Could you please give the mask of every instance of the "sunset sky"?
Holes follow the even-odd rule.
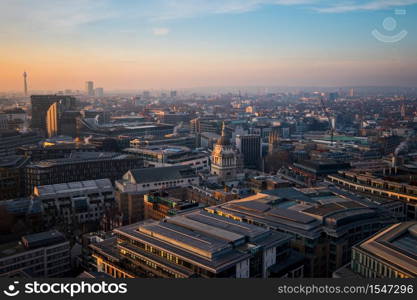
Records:
[[[29,89],[37,90],[83,89],[84,81],[91,80],[108,90],[121,89],[181,88],[211,86],[353,86],[365,85],[417,86],[417,0],[222,0],[157,0],[151,1],[127,0],[0,0],[0,91],[22,90],[22,71],[29,73]],[[374,28],[387,35],[393,35],[403,30],[409,31],[407,37],[396,43],[381,43],[370,34]],[[391,33],[381,25],[386,17],[394,17],[399,24]],[[394,15],[394,9],[406,9],[406,15]]]

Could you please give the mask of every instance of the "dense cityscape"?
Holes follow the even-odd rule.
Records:
[[[179,0],[125,1],[115,0],[1,0],[0,5],[0,229],[0,280],[6,285],[0,289],[6,296],[59,294],[73,300],[74,295],[112,294],[142,296],[149,290],[154,298],[163,293],[194,296],[227,297],[227,291],[237,298],[244,294],[252,299],[269,295],[318,294],[378,295],[415,294],[415,284],[403,279],[417,278],[417,8],[417,0]],[[240,280],[211,280],[214,286],[193,284],[163,285],[164,279],[269,279],[273,280],[247,280],[248,284],[233,285]],[[135,278],[159,280],[126,280]]]
[[[284,278],[408,278],[417,276],[417,220],[417,89],[340,88],[324,91],[272,92],[261,90],[257,93],[243,91],[208,94],[185,91],[142,91],[135,94],[111,94],[87,80],[84,90],[58,91],[54,94],[31,94],[28,88],[29,75],[25,72],[22,78],[22,93],[4,94],[0,103],[1,144],[0,149],[0,219],[1,243],[0,276],[12,277],[151,278]]]

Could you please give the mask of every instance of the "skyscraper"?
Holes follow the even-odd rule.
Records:
[[[27,97],[28,95],[28,90],[27,79],[27,75],[26,70],[23,74],[24,82],[24,96]]]
[[[90,81],[87,81],[85,84],[85,91],[88,96],[93,96],[95,95],[94,86],[94,82]]]
[[[258,135],[237,135],[236,140],[237,149],[243,154],[244,162],[245,167],[250,168],[258,168],[261,158],[261,137]]]
[[[60,106],[59,107],[59,102],[55,102],[55,103],[51,105],[47,111],[46,121],[47,129],[47,133],[48,137],[52,137],[57,135],[58,133],[59,110]]]
[[[74,137],[76,137],[77,133],[76,124],[76,120],[80,115],[80,111],[69,110],[75,108],[62,100],[51,105],[47,112],[46,122],[47,128],[47,133],[48,137],[53,137],[59,135],[64,135]]]
[[[32,117],[32,121],[31,128],[39,130],[43,134],[48,132],[47,127],[47,113],[50,108],[54,103],[59,102],[64,106],[65,110],[74,110],[76,105],[76,99],[70,96],[54,95],[31,95]]]

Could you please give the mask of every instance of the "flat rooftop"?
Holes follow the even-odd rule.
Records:
[[[135,157],[127,154],[123,154],[110,152],[73,152],[70,157],[66,158],[58,159],[44,160],[30,165],[27,167],[38,168],[46,168],[55,166],[59,165],[72,164],[82,162],[87,162],[105,160],[119,160],[131,158]]]
[[[247,245],[260,246],[273,246],[288,241],[290,237],[284,234],[275,232],[250,224],[246,224],[227,218],[213,215],[205,211],[199,210],[166,219],[162,221],[154,221],[130,225],[128,226],[115,229],[115,233],[123,235],[133,239],[142,241],[156,246],[212,269],[217,269],[230,263],[245,259],[249,254],[243,249],[247,249]]]
[[[346,193],[341,194],[337,193],[337,189],[320,188],[312,189],[281,188],[276,190],[267,191],[245,198],[238,200],[234,200],[214,207],[206,208],[207,211],[217,214],[229,214],[239,218],[246,219],[282,230],[289,231],[312,238],[318,237],[325,227],[343,219],[348,222],[376,217],[376,207],[372,204],[355,198]],[[326,221],[331,219],[331,223]]]
[[[393,225],[386,229],[380,232],[364,242],[354,247],[366,252],[372,256],[385,261],[388,265],[392,265],[407,274],[417,277],[417,222],[406,222]]]
[[[58,184],[39,186],[36,187],[35,194],[37,196],[54,196],[54,195],[81,191],[98,190],[108,190],[113,189],[113,185],[109,179],[99,179],[97,180],[81,181],[77,182],[73,182]]]
[[[7,243],[0,244],[0,258],[2,258],[15,255],[41,247],[48,246],[60,243],[67,241],[66,240],[65,236],[61,233],[55,230],[38,233],[22,236],[21,241],[15,241]]]

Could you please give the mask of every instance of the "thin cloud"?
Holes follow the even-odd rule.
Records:
[[[153,28],[152,31],[154,35],[159,36],[164,36],[169,34],[170,33],[170,29],[168,28],[161,27],[157,28]]]
[[[342,2],[337,4],[324,7],[315,8],[318,12],[331,13],[341,13],[359,11],[375,11],[380,10],[393,9],[397,7],[407,6],[412,5],[417,3],[417,0],[375,0],[373,1],[354,1],[347,5]]]
[[[170,31],[163,27],[166,22],[178,19],[202,17],[219,14],[240,14],[255,11],[270,6],[291,6],[301,9],[308,9],[323,13],[338,13],[360,11],[370,11],[397,8],[417,4],[417,0],[170,0],[134,1],[125,5],[120,5],[120,0],[37,0],[35,5],[32,0],[0,0],[0,23],[5,31],[16,32],[29,32],[46,31],[55,32],[70,31],[74,29],[91,23],[98,22],[125,19],[141,19],[149,22],[155,26],[161,26],[164,30],[153,31],[155,35],[167,35]],[[14,24],[9,29],[5,24]]]

